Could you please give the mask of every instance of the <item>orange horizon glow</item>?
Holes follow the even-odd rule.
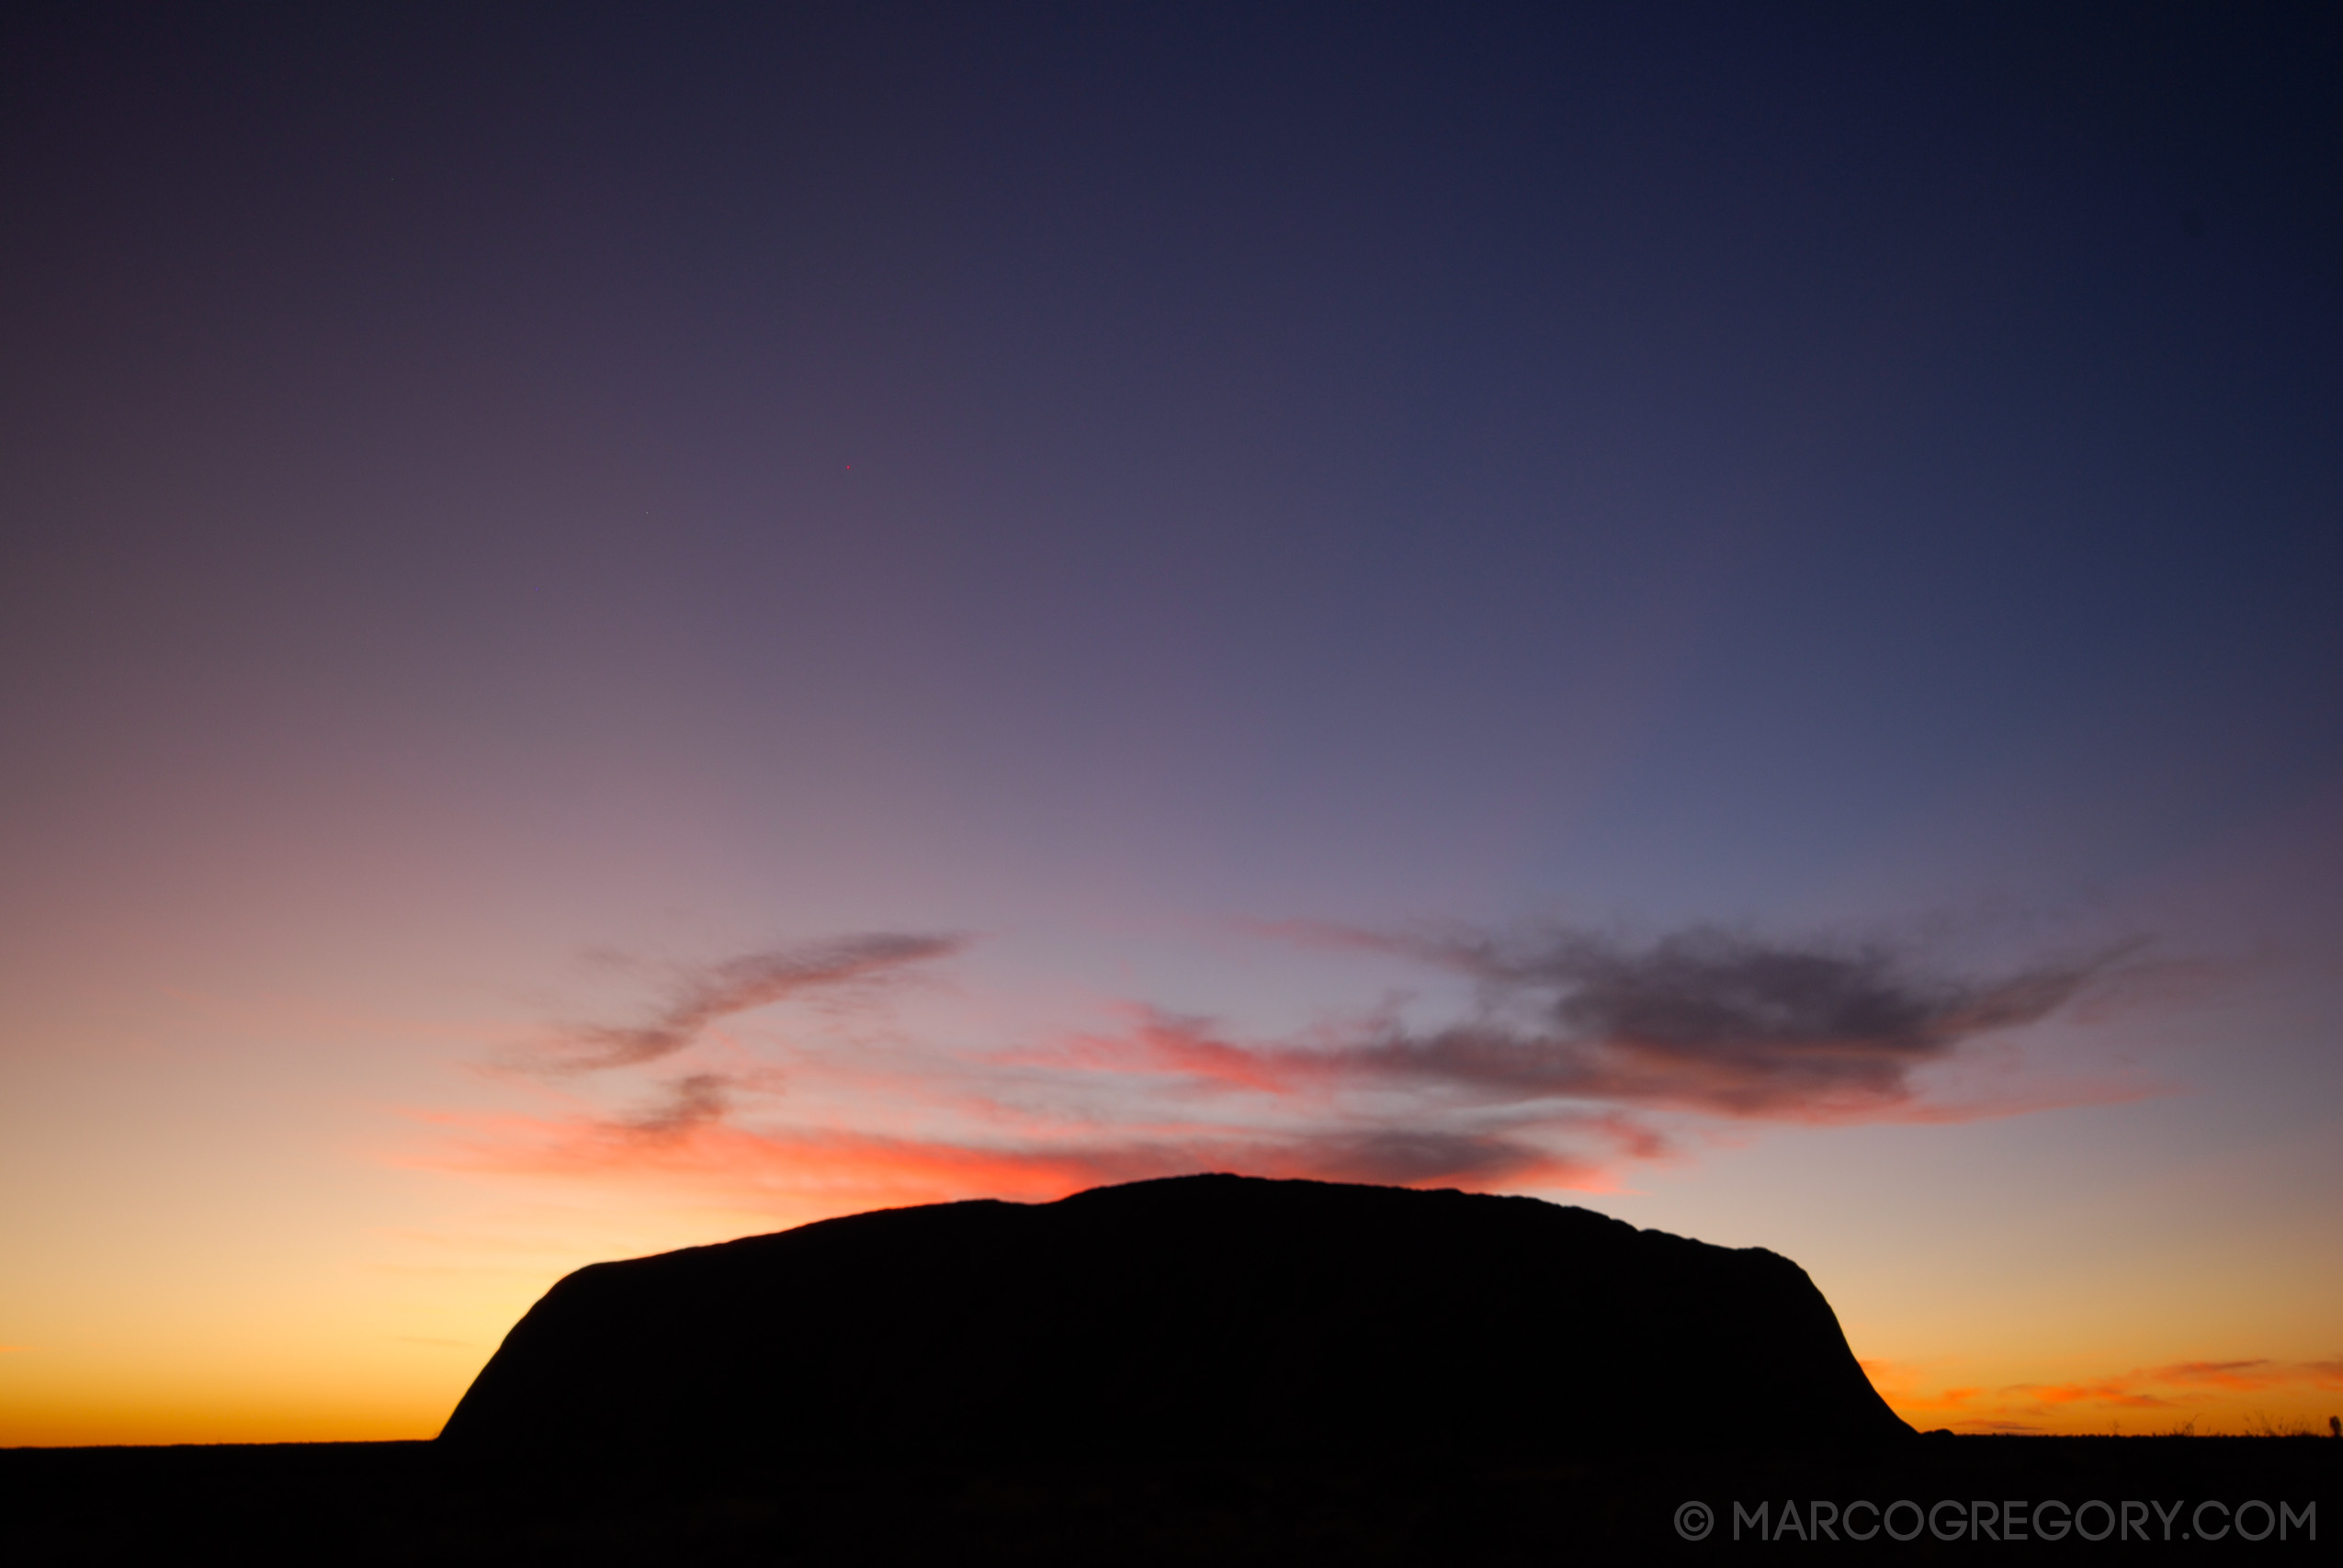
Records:
[[[1864,1371],[1898,1415],[1920,1430],[1947,1427],[1958,1432],[2058,1436],[2180,1433],[2247,1436],[2293,1432],[2326,1436],[2326,1421],[2343,1393],[2343,1357],[2321,1362],[2288,1363],[2267,1359],[2183,1363],[2058,1382],[1923,1386],[1925,1375],[1916,1369],[1864,1360]]]
[[[1016,1028],[1029,1043],[931,1046],[922,1039],[954,1018],[1010,1014],[959,987],[918,1030],[886,1021],[903,997],[864,989],[854,999],[785,998],[728,1022],[710,1017],[661,1037],[654,1062],[579,1070],[561,1042],[486,1025],[434,1027],[433,1037],[477,1056],[465,1070],[480,1105],[400,1110],[407,1133],[343,1151],[387,1178],[426,1183],[436,1217],[372,1229],[298,1292],[257,1313],[235,1279],[215,1272],[182,1317],[183,1335],[211,1348],[192,1361],[156,1337],[130,1356],[113,1330],[9,1341],[0,1444],[429,1438],[511,1324],[561,1274],[594,1261],[730,1239],[868,1210],[978,1198],[1044,1203],[1097,1185],[1206,1170],[1541,1195],[1727,1245],[1766,1245],[1813,1269],[1884,1399],[1916,1427],[2013,1433],[2317,1428],[2343,1382],[2343,1359],[2320,1346],[2187,1332],[2161,1359],[2104,1359],[2089,1351],[2087,1323],[2022,1343],[1968,1346],[1929,1327],[1926,1292],[1903,1301],[1893,1280],[1848,1279],[1849,1258],[1775,1227],[1652,1209],[1654,1186],[1700,1191],[1702,1167],[1801,1139],[1922,1126],[1958,1130],[2156,1102],[2140,1078],[2042,1073],[2005,1059],[1963,1089],[1920,1083],[1865,1105],[1718,1101],[1704,1119],[1633,1101],[1543,1104],[1443,1141],[1398,1142],[1372,1135],[1398,1088],[1343,1072],[1340,1022],[1318,1024],[1308,1043],[1247,1042],[1214,1024],[1120,1002],[1103,1004],[1121,1027]],[[389,1025],[277,1008],[296,1031],[335,1027],[377,1039]],[[202,1016],[241,1031],[258,1014],[206,1001]]]

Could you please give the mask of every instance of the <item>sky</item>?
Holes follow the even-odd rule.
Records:
[[[1533,1194],[1803,1265],[1899,1414],[1964,1432],[2323,1429],[2343,1387],[2343,106],[2335,16],[2273,6],[10,6],[0,28],[0,1445],[430,1437],[517,1315],[571,1268],[886,1206],[987,1196],[1041,1201],[1101,1183],[1206,1169]]]

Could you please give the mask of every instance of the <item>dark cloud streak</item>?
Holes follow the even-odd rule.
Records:
[[[669,1084],[669,1100],[658,1108],[615,1124],[625,1131],[657,1137],[678,1137],[695,1128],[721,1120],[732,1107],[732,1081],[719,1073],[690,1074]]]
[[[2063,1007],[2131,949],[1980,979],[1931,974],[1911,955],[1879,942],[1851,946],[1766,938],[1699,926],[1637,946],[1590,933],[1562,931],[1528,942],[1477,935],[1388,941],[1381,944],[1472,977],[1484,988],[1483,1017],[1429,1032],[1389,1032],[1343,1056],[1346,1067],[1513,1098],[1559,1097],[1692,1110],[1739,1117],[1826,1115],[1894,1104],[1912,1096],[1909,1075],[1979,1036],[2039,1021]]]
[[[626,1026],[580,1025],[563,1031],[563,1051],[554,1065],[563,1071],[583,1071],[643,1065],[682,1050],[718,1020],[811,992],[832,994],[897,979],[913,965],[952,955],[967,947],[961,937],[884,932],[850,936],[815,944],[748,954],[686,972],[648,1021]]]

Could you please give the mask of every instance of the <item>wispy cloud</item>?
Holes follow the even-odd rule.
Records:
[[[2106,1379],[2066,1383],[2014,1385],[2003,1391],[2004,1398],[2013,1399],[2037,1408],[2082,1404],[2117,1409],[2173,1409],[2174,1400],[2140,1389],[2133,1380]]]
[[[807,994],[866,988],[900,976],[912,966],[956,953],[967,945],[964,938],[928,934],[875,933],[848,936],[812,945],[751,953],[679,973],[646,1019],[636,1022],[572,1024],[562,1029],[543,1065],[572,1072],[646,1064],[685,1049],[718,1021]]]
[[[2002,1081],[1992,1095],[1947,1096],[1915,1075],[1953,1061],[1975,1041],[2045,1019],[2092,987],[2120,954],[1967,977],[1943,975],[1909,949],[1771,939],[1702,927],[1636,943],[1586,932],[1387,934],[1322,930],[1308,933],[1464,983],[1467,997],[1447,1019],[1409,1025],[1398,1008],[1328,1015],[1308,1030],[1253,1038],[1216,1020],[1127,1003],[1112,1026],[1037,1031],[1008,1042],[861,1035],[822,1022],[884,1011],[900,987],[968,946],[959,937],[882,932],[761,952],[674,972],[637,1017],[565,1024],[518,1064],[560,1101],[538,1116],[443,1120],[456,1164],[552,1174],[635,1175],[720,1185],[746,1202],[1053,1194],[1100,1182],[1208,1168],[1418,1185],[1605,1189],[1633,1164],[1674,1157],[1684,1122],[1957,1121],[2135,1092],[2135,1089]]]
[[[2256,1391],[2294,1378],[2299,1371],[2265,1359],[2223,1361],[2197,1361],[2176,1363],[2153,1370],[2144,1375],[2154,1381],[2176,1384],[2215,1387],[2240,1392]]]

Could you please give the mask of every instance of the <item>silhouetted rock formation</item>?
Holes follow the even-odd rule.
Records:
[[[583,1269],[561,1280],[515,1325],[448,1420],[442,1444],[520,1457],[1044,1455],[1546,1451],[1715,1442],[1721,1421],[1757,1442],[1811,1448],[1908,1436],[1856,1365],[1828,1305],[1799,1267],[1764,1249],[1724,1249],[1534,1199],[1199,1175],[1094,1190],[1047,1205],[974,1201],[864,1213],[760,1237]]]

